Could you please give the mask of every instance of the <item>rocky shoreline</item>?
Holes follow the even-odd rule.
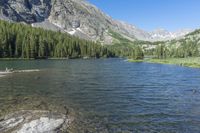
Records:
[[[56,99],[35,94],[29,95],[22,95],[19,91],[19,94],[13,95],[7,95],[0,97],[0,133],[54,133],[69,132],[71,123],[75,120],[74,119],[73,111],[69,108],[60,99]],[[34,69],[32,70],[17,70],[9,72],[0,72],[0,77],[6,76],[10,74],[16,73],[33,72],[37,72],[41,70]]]
[[[69,126],[70,122],[70,117],[69,119],[68,114],[63,114],[54,112],[38,110],[23,110],[21,111],[15,112],[4,117],[0,119],[0,132],[3,133],[31,133],[29,132],[42,133],[49,132],[53,133],[62,132],[66,131]]]
[[[1,98],[0,107],[0,133],[52,133],[69,132],[70,128],[72,124],[71,124],[74,120],[74,116],[73,111],[60,101],[60,102],[55,99],[52,99],[39,96],[29,96],[25,97],[21,96],[12,96],[14,97],[8,96],[10,97],[3,97]]]

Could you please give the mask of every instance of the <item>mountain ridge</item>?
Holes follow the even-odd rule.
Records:
[[[78,36],[78,37],[86,39],[95,41],[99,41],[105,44],[112,44],[114,38],[110,36],[109,29],[120,34],[125,38],[132,40],[159,41],[174,39],[178,37],[181,37],[189,33],[191,31],[185,31],[180,33],[164,32],[147,32],[143,30],[138,28],[135,26],[122,21],[115,20],[111,17],[103,12],[98,8],[94,5],[85,0],[8,0],[4,0],[0,2],[0,10],[1,8],[0,18],[6,20],[17,22],[22,22],[27,24],[31,24],[34,27],[41,27],[45,29],[50,29],[50,30],[66,32],[72,35]]]

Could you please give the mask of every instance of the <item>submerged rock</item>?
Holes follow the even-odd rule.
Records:
[[[0,132],[3,133],[9,132],[16,133],[48,133],[46,132],[55,133],[65,131],[66,131],[69,126],[70,120],[68,116],[63,114],[58,113],[54,113],[47,111],[21,111],[8,115],[3,118],[0,119]]]
[[[60,118],[61,119],[54,119],[46,117],[41,117],[40,119],[34,120],[28,123],[24,124],[20,130],[16,132],[19,133],[23,133],[28,132],[26,133],[35,132],[46,132],[53,131],[60,127],[64,122],[64,119]]]
[[[4,77],[6,75],[1,75],[0,73],[0,77]]]
[[[13,118],[9,118],[5,120],[2,119],[2,122],[0,122],[0,132],[2,132],[7,131],[7,130],[17,126],[17,125],[21,124],[24,120],[25,119],[21,116]]]
[[[20,73],[31,72],[39,72],[41,70],[37,69],[33,69],[31,70],[16,70],[12,72],[16,73]]]
[[[38,72],[41,70],[37,69],[23,70],[17,70],[9,69],[11,70],[7,69],[5,70],[7,71],[0,71],[0,77],[3,77],[9,74],[16,73],[25,73],[34,72]]]

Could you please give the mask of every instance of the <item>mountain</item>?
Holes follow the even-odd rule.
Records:
[[[162,41],[168,40],[175,39],[183,37],[187,34],[188,34],[194,30],[188,29],[184,29],[174,32],[170,32],[164,29],[158,29],[152,32],[150,32],[151,36],[152,37],[148,39],[151,40],[157,40],[161,41],[164,40]]]
[[[175,39],[167,41],[157,42],[157,44],[154,48],[154,52],[152,53],[155,57],[160,58],[182,58],[195,57],[199,57],[200,55],[200,30],[195,30],[195,31],[190,33],[179,39]]]
[[[34,27],[41,27],[45,29],[50,29],[50,30],[66,32],[72,35],[78,36],[78,37],[86,39],[95,41],[99,41],[105,44],[112,44],[114,40],[118,39],[113,37],[112,33],[115,32],[126,38],[132,41],[137,40],[154,41],[172,39],[183,36],[188,33],[184,31],[175,33],[167,32],[163,30],[159,30],[152,32],[147,32],[136,27],[130,24],[112,19],[112,18],[104,13],[96,7],[85,0],[0,0],[0,19],[17,22],[21,22],[23,23],[32,25]]]
[[[200,30],[196,30],[192,32],[179,39],[176,39],[164,42],[165,44],[166,45],[172,47],[180,48],[186,46],[192,45],[196,45],[194,46],[199,48],[198,49],[200,52]],[[189,49],[195,48],[193,46]]]

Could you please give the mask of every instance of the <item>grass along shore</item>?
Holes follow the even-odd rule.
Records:
[[[152,59],[136,60],[130,59],[127,61],[132,62],[143,62],[152,63],[165,64],[176,65],[189,67],[196,68],[200,68],[200,57],[191,57],[187,58],[175,58],[159,59]]]

